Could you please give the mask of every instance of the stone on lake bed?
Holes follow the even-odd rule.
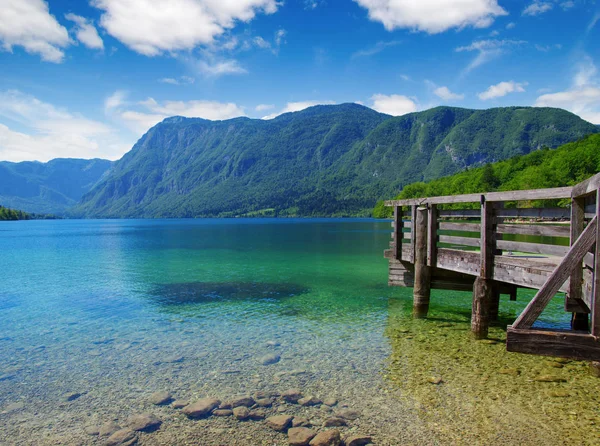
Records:
[[[327,398],[323,400],[323,404],[324,404],[331,407],[336,405],[338,401],[334,398]]]
[[[341,443],[341,436],[339,431],[334,429],[335,430],[330,430],[318,433],[310,442],[309,445],[312,446],[339,446]]]
[[[272,405],[272,400],[269,398],[260,398],[255,401],[258,406],[261,407],[271,407]]]
[[[150,432],[154,431],[158,429],[162,423],[162,421],[152,414],[139,414],[131,417],[127,420],[127,426],[134,431],[146,432]]]
[[[281,394],[281,397],[285,402],[290,403],[296,403],[303,397],[302,392],[298,389],[291,389],[286,391]]]
[[[294,417],[292,421],[292,427],[306,427],[311,425],[308,419],[301,417]]]
[[[534,378],[534,381],[541,382],[558,383],[562,382],[566,382],[567,380],[561,377],[552,375],[541,375]]]
[[[87,435],[94,436],[98,436],[100,432],[100,428],[97,426],[86,426],[85,428],[84,426],[84,431]]]
[[[281,344],[279,342],[275,341],[267,341],[266,344],[266,346],[271,347],[279,347]]]
[[[241,406],[250,407],[254,405],[255,401],[252,397],[248,396],[241,396],[232,399],[228,402],[231,408],[235,408]]]
[[[199,418],[207,416],[215,409],[219,406],[220,402],[218,399],[210,398],[205,398],[198,401],[183,408],[183,413],[187,416],[191,418]]]
[[[347,426],[347,423],[345,419],[338,417],[333,417],[325,420],[324,424],[323,422],[323,427],[336,427]]]
[[[266,418],[266,413],[265,411],[261,409],[256,409],[258,410],[254,410],[250,411],[249,416],[250,419],[258,421],[258,420],[262,420]]]
[[[272,416],[266,419],[266,422],[269,427],[277,431],[282,432],[286,431],[290,427],[292,423],[293,417],[286,415],[275,415],[277,416]]]
[[[63,397],[64,401],[69,402],[73,401],[77,399],[82,396],[82,394],[78,392],[72,392],[65,394]]]
[[[129,446],[133,445],[137,443],[137,438],[134,431],[127,429],[121,429],[112,434],[106,441],[106,446]]]
[[[168,392],[166,391],[160,391],[152,394],[149,399],[149,402],[154,405],[164,405],[170,403],[173,399],[172,395]]]
[[[276,354],[269,354],[260,358],[260,363],[263,365],[271,365],[279,362],[281,358],[280,355]]]
[[[302,406],[314,406],[322,404],[321,400],[315,397],[311,396],[306,396],[308,397],[301,398],[296,402]]]
[[[362,435],[352,435],[350,436],[345,438],[344,442],[345,446],[364,446],[370,444],[372,440],[370,436]]]
[[[241,420],[246,420],[248,419],[250,415],[250,411],[247,407],[243,406],[239,406],[239,407],[234,408],[232,412],[236,419]]]
[[[443,383],[443,379],[440,377],[430,377],[429,379],[428,377],[428,382],[432,384],[439,385],[439,384]]]
[[[189,401],[185,400],[176,400],[171,403],[171,406],[176,409],[181,409],[189,405]]]
[[[113,422],[108,422],[101,425],[99,431],[99,435],[103,437],[106,436],[110,436],[114,433],[122,429],[119,425]]]
[[[557,391],[553,391],[549,392],[549,396],[556,398],[570,397],[570,393],[568,391],[562,390],[555,390]]]
[[[212,412],[212,415],[219,417],[233,416],[233,411],[229,409],[217,409]]]
[[[315,437],[317,433],[312,430],[305,427],[294,427],[288,430],[288,440],[290,446],[307,446],[311,440]]]
[[[335,414],[336,417],[341,418],[348,420],[355,420],[359,418],[360,418],[360,414],[358,411],[350,409],[342,409]]]

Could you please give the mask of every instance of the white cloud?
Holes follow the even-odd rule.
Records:
[[[448,101],[456,100],[460,100],[464,99],[465,95],[463,94],[458,94],[451,92],[446,86],[442,86],[440,87],[439,87],[434,90],[434,94],[441,98],[442,99]]]
[[[248,74],[247,70],[241,66],[237,60],[233,59],[229,59],[227,60],[221,60],[217,61],[207,60],[198,60],[193,63],[193,65],[198,72],[205,77],[217,77],[225,75],[231,75]]]
[[[574,77],[572,87],[566,91],[544,94],[538,97],[534,106],[553,107],[562,108],[570,111],[578,115],[584,119],[595,124],[600,124],[600,89],[599,80],[597,76],[597,70],[591,58],[586,56],[579,65],[578,70]]]
[[[271,14],[276,12],[279,4],[276,0],[170,0],[167,8],[163,2],[152,0],[92,0],[90,4],[104,11],[99,22],[107,32],[135,51],[148,56],[154,56],[167,52],[192,49],[199,45],[211,44],[215,37],[222,35],[226,30],[231,29],[239,22],[249,22],[259,13]]]
[[[264,111],[270,110],[276,107],[272,104],[260,104],[255,107],[255,110],[259,112]]]
[[[275,43],[277,47],[279,47],[283,44],[286,43],[284,39],[287,34],[287,31],[283,29],[281,29],[277,31],[275,37]]]
[[[400,78],[405,81],[411,81],[411,80],[410,76],[409,76],[405,74],[400,74]]]
[[[381,41],[375,44],[375,45],[371,47],[366,49],[360,50],[352,54],[351,58],[354,59],[361,57],[367,57],[372,56],[381,52],[385,50],[386,48],[395,46],[400,44],[400,41],[391,41],[387,42]]]
[[[110,96],[105,99],[104,107],[105,113],[109,113],[113,110],[122,107],[125,103],[125,99],[127,95],[126,91],[121,90],[117,90]]]
[[[284,108],[280,111],[276,113],[271,114],[262,118],[265,120],[269,120],[274,118],[282,114],[287,113],[301,111],[307,108],[318,105],[330,105],[334,103],[331,101],[301,101],[297,102],[288,102]]]
[[[525,92],[524,87],[528,85],[527,83],[517,83],[513,81],[508,81],[504,82],[501,82],[495,85],[490,86],[487,90],[483,92],[478,94],[478,96],[481,100],[485,100],[492,99],[505,96],[510,93],[517,92]]]
[[[518,46],[528,43],[525,41],[520,41],[505,39],[502,40],[494,39],[482,40],[472,42],[471,45],[459,47],[454,50],[457,52],[471,52],[476,51],[478,54],[465,69],[464,72],[467,73],[480,66],[500,56],[508,51],[512,47]]]
[[[600,20],[600,12],[597,12],[594,16],[586,29],[587,33],[591,32],[591,31],[596,25]]]
[[[199,100],[183,101],[168,101],[158,102],[153,98],[149,98],[137,103],[135,107],[116,107],[112,109],[113,114],[129,128],[138,135],[144,133],[151,127],[168,117],[174,116],[197,117],[212,120],[222,120],[246,115],[243,108],[233,103],[222,103],[214,101]]]
[[[570,1],[565,1],[560,3],[560,6],[564,9],[562,10],[567,10],[573,8],[575,5],[575,3],[576,2],[568,0]]]
[[[305,0],[304,2],[306,11],[307,10],[313,10],[317,8],[319,6],[324,3],[324,0]]]
[[[506,29],[514,29],[516,26],[517,25],[513,22],[511,22],[506,25]]]
[[[16,90],[0,91],[0,116],[17,123],[27,131],[16,131],[4,124],[0,124],[0,159],[14,161],[34,160],[45,161],[58,157],[99,158],[117,159],[131,147],[130,143],[122,141],[114,129],[101,122],[88,119],[79,114],[74,114]]]
[[[395,116],[400,116],[412,112],[416,112],[418,108],[416,103],[413,100],[406,96],[400,95],[390,95],[376,94],[371,97],[372,105],[370,107],[379,112]]]
[[[180,86],[181,85],[187,85],[195,83],[195,79],[191,77],[187,76],[180,76],[178,79],[174,78],[165,78],[159,79],[159,82],[168,84]]]
[[[57,63],[63,62],[64,54],[63,49],[70,44],[68,33],[66,29],[58,23],[55,17],[49,13],[48,4],[42,0],[3,0],[0,9],[0,42],[4,50],[11,52],[14,46],[22,46],[29,54],[38,54],[45,61]]]
[[[542,14],[549,11],[553,8],[553,4],[549,2],[539,1],[536,0],[528,6],[523,10],[522,15],[531,16]]]
[[[92,22],[85,18],[71,13],[65,15],[66,19],[75,23],[74,31],[78,41],[82,42],[87,48],[102,50],[104,49],[104,44]]]
[[[496,17],[507,15],[506,11],[498,5],[497,0],[421,0],[417,1],[411,0],[354,0],[358,4],[367,9],[371,20],[381,22],[388,31],[400,28],[406,28],[426,32],[432,34],[443,32],[452,28],[460,29],[469,26],[480,28],[490,26]]]

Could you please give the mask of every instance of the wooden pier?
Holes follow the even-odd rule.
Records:
[[[471,328],[475,338],[486,338],[490,322],[497,319],[501,294],[508,294],[511,300],[516,300],[518,287],[538,290],[535,296],[507,331],[507,351],[600,361],[600,230],[600,173],[593,177],[573,187],[488,193],[388,201],[386,205],[394,208],[393,232],[389,250],[384,251],[389,261],[389,286],[414,287],[413,315],[417,318],[426,317],[429,309],[431,289],[473,291]],[[534,324],[546,306],[559,292],[565,295],[565,311],[572,314],[571,330],[552,330],[536,328]],[[557,203],[571,205],[567,207],[556,207]]]

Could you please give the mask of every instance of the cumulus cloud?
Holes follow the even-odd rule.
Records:
[[[416,2],[412,0],[353,0],[368,11],[370,20],[381,22],[388,31],[401,28],[423,31],[431,34],[440,33],[452,28],[461,29],[468,26],[482,28],[490,26],[496,17],[509,14],[499,6],[497,0],[420,0]]]
[[[104,50],[104,44],[95,27],[92,22],[85,18],[71,13],[65,15],[66,19],[75,23],[74,31],[77,39],[80,42],[90,49]]]
[[[488,40],[480,40],[472,42],[470,45],[458,47],[454,50],[457,52],[477,52],[477,55],[465,69],[464,72],[467,73],[480,66],[495,59],[509,51],[511,48],[528,43],[526,41],[505,39],[501,40],[495,39],[490,39]]]
[[[412,112],[416,112],[418,108],[416,102],[406,96],[400,95],[390,95],[376,94],[371,97],[372,105],[370,107],[379,112],[395,116],[400,116]]]
[[[562,108],[570,111],[578,115],[584,119],[595,124],[600,124],[600,89],[599,80],[597,76],[597,69],[591,58],[587,56],[583,58],[573,79],[572,87],[564,91],[553,93],[544,94],[538,97],[534,106],[553,107]]]
[[[110,34],[138,53],[148,56],[154,56],[167,52],[192,49],[199,45],[213,43],[214,39],[235,26],[237,22],[250,22],[258,13],[271,14],[277,11],[279,4],[276,0],[169,0],[169,7],[165,8],[163,3],[152,0],[92,0],[90,4],[103,11],[100,22],[103,28]]]
[[[124,90],[117,90],[111,95],[105,99],[104,108],[106,113],[110,113],[112,110],[117,109],[121,107],[125,104],[125,101],[127,94]]]
[[[240,65],[238,61],[234,59],[230,59],[226,60],[220,60],[216,61],[210,60],[196,60],[193,64],[198,73],[205,77],[219,77],[225,75],[233,75],[246,74],[249,72]]]
[[[15,131],[5,124],[0,124],[0,159],[14,161],[34,160],[45,161],[58,157],[99,158],[116,159],[132,146],[129,142],[123,142],[113,128],[101,122],[88,119],[83,116],[58,107],[16,90],[0,91],[0,116],[19,124],[26,131]]]
[[[50,14],[48,4],[42,0],[3,0],[0,9],[0,44],[5,51],[11,52],[14,46],[22,46],[29,54],[37,54],[45,61],[59,63],[63,61],[64,57],[63,49],[70,44],[67,29],[60,25],[54,16]]]
[[[255,107],[256,112],[257,111],[260,112],[270,110],[276,107],[272,104],[260,104]]]
[[[478,94],[478,96],[481,100],[485,100],[492,99],[505,96],[510,93],[517,92],[525,92],[525,88],[523,88],[529,84],[525,83],[517,83],[513,81],[507,81],[505,82],[501,82],[495,85],[490,86],[487,90],[483,92]]]
[[[284,108],[280,111],[276,113],[271,114],[262,118],[266,120],[272,119],[282,114],[287,113],[300,111],[313,106],[318,105],[330,105],[334,103],[331,101],[300,101],[298,102],[288,102]]]
[[[529,16],[533,16],[542,14],[549,11],[553,8],[553,4],[549,2],[539,1],[535,1],[529,5],[523,10],[522,15]]]
[[[447,101],[457,100],[461,100],[464,99],[465,95],[463,94],[459,94],[451,92],[448,87],[444,86],[440,86],[442,87],[439,87],[434,90],[434,94],[440,98]]]

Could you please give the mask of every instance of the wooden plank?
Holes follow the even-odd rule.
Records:
[[[497,247],[504,250],[530,253],[543,254],[563,257],[569,250],[569,246],[552,245],[535,243],[521,242],[502,240],[497,240]]]
[[[566,208],[506,208],[497,211],[497,216],[505,218],[522,218],[545,219],[559,219],[568,220],[570,217],[570,211]]]
[[[481,225],[478,223],[461,223],[443,222],[439,222],[438,225],[440,230],[456,231],[467,232],[474,232],[479,233]]]
[[[394,245],[394,259],[401,259],[402,239],[402,234],[401,207],[395,205],[394,210],[394,229],[392,234],[393,238],[396,242]]]
[[[600,173],[599,173],[573,187],[571,196],[575,198],[596,192],[600,187]]]
[[[528,235],[539,236],[562,237],[569,237],[570,233],[570,228],[568,225],[558,226],[545,225],[523,224],[499,224],[497,227],[497,232],[503,234],[511,234]]]
[[[444,235],[439,235],[438,239],[440,243],[444,243],[456,245],[460,245],[476,247],[480,247],[480,239],[478,238],[464,237]]]
[[[576,267],[580,266],[585,254],[596,241],[596,237],[598,217],[595,217],[588,225],[580,236],[567,253],[558,266],[548,279],[544,285],[519,316],[513,325],[514,328],[522,329],[531,327],[548,303],[554,296]]]
[[[438,256],[437,267],[443,269],[470,275],[478,276],[480,267],[479,263],[480,257],[478,252],[473,252],[444,248],[438,248]]]
[[[439,210],[439,216],[442,217],[465,218],[469,218],[473,217],[480,218],[480,210],[475,210],[468,209],[464,210]]]
[[[579,237],[583,231],[585,223],[584,218],[584,199],[578,198],[573,198],[571,201],[571,211],[570,234],[570,245],[572,246]],[[568,297],[565,301],[565,306],[567,306],[567,301],[570,299],[576,301],[582,299],[582,290],[583,272],[582,268],[576,268],[571,275]]]
[[[438,224],[437,205],[433,204],[428,209],[428,216],[427,251],[427,264],[431,267],[435,267],[437,260],[437,238]]]
[[[486,201],[482,195],[481,200],[481,220],[480,243],[481,252],[480,253],[480,277],[484,279],[489,279],[493,277],[494,259],[496,247],[495,231],[496,227],[495,224],[494,207],[493,203]],[[483,284],[480,289],[487,289]]]
[[[509,326],[507,330],[507,351],[550,356],[562,357],[579,360],[591,360],[596,361],[600,360],[600,343],[591,335],[582,333],[578,333],[529,329],[515,329],[514,326]]]
[[[525,201],[551,199],[570,198],[572,193],[573,187],[561,187],[559,188],[498,192],[456,195],[398,200],[390,200],[385,202],[385,206],[402,206],[415,205],[438,204],[452,204],[459,203],[480,202],[482,194],[485,200],[490,202],[513,201]]]
[[[415,254],[415,243],[416,239],[415,232],[416,225],[417,211],[417,206],[412,206],[411,209],[411,220],[413,224],[411,227],[411,241],[410,245],[412,249],[413,256],[412,261],[412,263],[415,263],[414,252]]]
[[[600,231],[596,230],[595,251],[595,261],[593,279],[593,288],[591,304],[591,332],[593,336],[600,337]],[[600,187],[596,192],[596,220],[600,222]]]
[[[427,316],[429,307],[431,283],[430,278],[431,269],[427,264],[428,219],[428,209],[420,207],[416,211],[416,216],[414,228],[415,237],[413,240],[415,244],[414,264],[415,270],[415,276],[413,292],[413,317],[418,318],[423,318]]]

